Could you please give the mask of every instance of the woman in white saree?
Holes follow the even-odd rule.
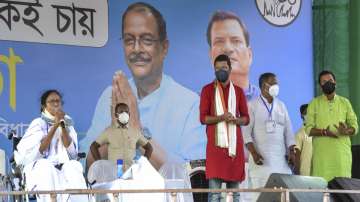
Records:
[[[24,166],[24,170],[27,190],[54,190],[77,189],[86,189],[86,183],[84,178],[82,165],[76,160],[78,151],[78,147],[77,134],[73,126],[72,119],[64,113],[63,108],[62,95],[56,90],[47,90],[41,97],[41,117],[34,119],[31,123],[17,147],[17,152],[15,155],[16,164]],[[87,201],[87,196],[81,195],[64,195],[57,195],[57,201]],[[50,201],[50,195],[39,195],[37,201]]]

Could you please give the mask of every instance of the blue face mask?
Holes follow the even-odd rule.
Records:
[[[227,71],[223,69],[219,69],[221,70],[217,70],[215,73],[216,79],[221,82],[223,83],[227,81],[229,77],[229,75],[228,71]]]

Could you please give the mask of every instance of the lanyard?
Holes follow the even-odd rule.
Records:
[[[274,100],[271,104],[270,110],[266,103],[262,97],[261,95],[260,97],[269,114],[269,118],[271,121],[272,117],[272,113],[274,104]]]

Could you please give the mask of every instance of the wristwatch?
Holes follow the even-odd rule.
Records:
[[[141,130],[142,135],[148,140],[151,140],[152,139],[152,135],[150,131],[147,127],[143,127]]]

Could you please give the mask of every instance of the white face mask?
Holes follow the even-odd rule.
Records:
[[[126,124],[129,122],[129,114],[127,112],[123,112],[119,114],[118,115],[118,120],[120,123],[125,125]]]
[[[278,96],[279,92],[279,85],[277,84],[273,84],[275,85],[270,86],[269,90],[269,94],[274,98]]]

